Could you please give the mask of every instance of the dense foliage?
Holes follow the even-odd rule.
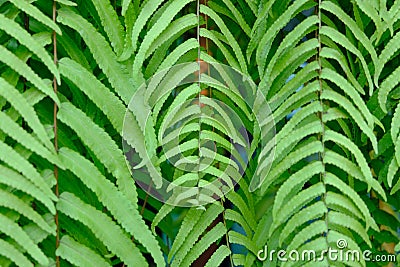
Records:
[[[345,240],[350,250],[371,250],[373,255],[397,254],[395,245],[399,243],[400,171],[400,0],[215,0],[211,1],[173,0],[0,0],[0,245],[0,266],[310,266],[384,266],[389,262],[341,261],[300,262],[261,261],[256,257],[260,249],[315,250],[318,254],[330,247],[335,248],[338,240]],[[171,111],[170,107],[195,97],[203,89],[201,97],[219,99],[250,124],[254,118],[251,109],[235,101],[235,95],[221,84],[171,90],[156,108],[150,125],[141,124],[140,112],[136,113],[138,132],[132,145],[135,150],[151,149],[155,171],[188,187],[220,178],[222,165],[234,171],[247,164],[245,173],[233,190],[212,204],[190,207],[176,207],[153,198],[135,182],[125,161],[122,133],[125,112],[132,96],[145,81],[160,71],[182,63],[199,61],[218,62],[230,66],[251,79],[263,94],[275,120],[274,158],[271,166],[264,165],[266,152],[260,144],[264,140],[253,127],[248,127],[251,144],[248,162],[229,161],[227,142],[236,137],[233,131],[224,132],[216,120],[210,120],[205,128],[189,127],[180,141],[188,157],[201,153],[191,140],[204,135],[213,140],[218,154],[199,182],[167,162],[165,153],[175,153],[161,150],[158,138],[160,126]],[[261,184],[258,188],[252,180],[255,173],[262,173]]]

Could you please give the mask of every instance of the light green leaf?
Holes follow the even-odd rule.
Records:
[[[60,199],[57,205],[59,211],[74,219],[79,221],[91,229],[94,235],[105,244],[110,251],[114,253],[129,266],[149,266],[139,250],[121,228],[109,217],[106,214],[83,202],[77,197],[71,193],[64,192],[60,195]]]
[[[0,14],[0,29],[4,30],[8,34],[18,40],[21,44],[25,46],[39,57],[42,61],[56,78],[59,85],[61,81],[60,79],[60,75],[55,64],[50,56],[47,52],[42,45],[41,45],[25,30],[17,23],[13,20],[9,19],[2,14]],[[25,1],[21,1],[13,0],[16,2],[23,2]],[[57,26],[59,34],[61,32]],[[26,3],[29,7],[29,4],[25,2]],[[53,23],[54,27],[56,25]]]
[[[77,266],[84,267],[90,266],[95,267],[106,267],[112,265],[103,258],[103,257],[84,245],[76,241],[68,235],[64,235],[60,240],[60,244],[56,251],[56,255],[68,261]]]

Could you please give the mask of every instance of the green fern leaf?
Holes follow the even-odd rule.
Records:
[[[60,3],[67,6],[77,6],[77,4],[71,1],[67,0],[56,0],[56,2]]]
[[[85,266],[101,267],[105,267],[112,265],[108,262],[101,256],[89,248],[83,245],[76,241],[72,238],[65,234],[60,240],[60,244],[56,251],[56,255],[70,262],[76,266],[87,267]]]
[[[357,193],[349,186],[332,173],[327,173],[325,176],[325,183],[334,186],[350,199],[354,202],[355,205],[359,208],[363,215],[366,222],[366,228],[372,227],[375,231],[378,231],[378,227],[371,215],[369,210],[366,204],[365,203]]]
[[[249,237],[235,231],[231,230],[228,235],[229,237],[229,242],[235,244],[241,245],[245,247],[251,252],[254,254],[256,254],[258,250],[258,249]]]
[[[300,170],[290,176],[283,184],[279,189],[276,195],[274,204],[273,209],[273,217],[276,218],[279,211],[290,195],[289,195],[296,186],[301,186],[316,174],[324,172],[324,167],[321,162],[317,161],[306,166]]]
[[[249,26],[243,17],[241,13],[232,2],[233,1],[227,0],[223,0],[223,2],[228,8],[233,15],[236,21],[236,22],[240,27],[246,34],[248,36],[250,36],[251,32],[251,30]],[[210,4],[209,2],[208,5]]]
[[[85,41],[97,62],[102,70],[106,75],[111,84],[118,94],[123,100],[125,104],[128,104],[135,90],[140,84],[133,84],[133,80],[129,78],[127,68],[118,62],[117,57],[112,50],[110,46],[102,35],[96,31],[96,29],[87,21],[79,15],[66,8],[61,8],[58,12],[57,21],[74,29],[81,34],[82,37]]]
[[[82,182],[96,194],[101,202],[107,207],[110,212],[115,218],[124,228],[128,232],[134,236],[134,238],[144,245],[154,258],[157,265],[160,266],[164,264],[164,260],[157,242],[155,238],[151,233],[140,216],[136,203],[132,204],[123,194],[118,191],[116,187],[110,182],[97,170],[95,166],[77,153],[66,148],[62,148],[59,153],[61,158],[66,165],[68,169],[75,173],[82,181]]]
[[[13,246],[7,242],[1,239],[0,240],[0,254],[8,258],[14,262],[18,266],[34,266],[32,262],[19,251]]]
[[[133,67],[133,71],[134,75],[141,72],[142,65],[146,58],[145,56],[153,42],[155,42],[157,37],[164,31],[171,22],[177,13],[189,3],[194,0],[181,0],[177,1],[170,2],[168,6],[163,12],[160,17],[151,28],[147,31],[145,36],[135,56]],[[181,27],[183,26],[179,25]]]
[[[18,224],[2,214],[0,214],[0,231],[4,233],[12,238],[24,249],[39,263],[43,265],[48,264],[48,260],[46,256],[36,244],[29,237],[25,232]]]
[[[161,46],[165,44],[169,44],[190,29],[197,26],[198,20],[197,16],[193,14],[188,14],[173,21],[168,25],[166,29],[159,34],[147,51],[145,58],[147,59],[149,56]]]
[[[298,149],[293,151],[289,154],[278,164],[274,167],[272,167],[270,173],[265,179],[263,183],[261,188],[261,192],[265,192],[268,187],[274,182],[276,178],[289,168],[295,163],[309,156],[319,152],[323,151],[322,143],[318,141],[314,141],[306,145],[305,145]],[[256,170],[259,171],[260,169]]]
[[[360,111],[356,109],[350,101],[338,93],[331,90],[324,90],[321,96],[321,99],[324,99],[331,100],[343,107],[354,120],[360,128],[370,139],[373,146],[375,152],[378,153],[378,145],[376,137],[371,129],[364,120]],[[338,83],[340,83],[341,79],[338,79],[334,80]],[[373,116],[367,111],[368,113],[364,115],[364,117],[369,115]],[[329,78],[332,79],[333,81],[333,78]]]
[[[143,5],[138,16],[132,30],[131,40],[132,44],[132,51],[124,51],[124,55],[120,57],[121,61],[125,60],[130,57],[131,53],[135,52],[137,48],[139,43],[138,42],[139,35],[146,23],[149,19],[163,2],[162,0],[150,0],[148,1],[143,3]]]
[[[173,253],[172,248],[169,254],[169,259],[174,256],[171,266],[175,267],[180,265],[182,261],[190,250],[192,250],[194,244],[200,236],[206,229],[217,217],[223,211],[223,207],[219,204],[212,203],[206,210],[206,211],[201,213],[198,220],[195,220],[195,224],[193,226],[192,230],[188,230],[188,235],[184,236],[184,241],[180,247],[176,254],[171,254]]]
[[[400,81],[398,78],[400,74],[400,67],[398,67],[384,80],[380,86],[378,93],[378,98],[379,104],[382,110],[386,113],[387,113],[387,109],[386,105],[387,101],[387,98],[390,92],[398,85]]]
[[[253,234],[253,230],[250,227],[245,218],[238,212],[233,210],[227,209],[224,214],[224,218],[227,220],[233,221],[239,224],[244,230],[247,236],[251,236]]]
[[[350,30],[355,37],[359,42],[359,43],[363,45],[370,54],[371,56],[372,61],[375,66],[378,62],[378,58],[375,50],[370,40],[366,35],[363,30],[359,28],[355,21],[347,14],[344,12],[342,8],[330,1],[325,1],[321,3],[320,8],[324,10],[328,11],[339,18],[339,20],[343,22]]]
[[[370,190],[373,178],[367,162],[362,153],[359,149],[351,140],[339,133],[335,132],[331,130],[327,130],[329,131],[325,131],[324,137],[324,141],[332,141],[344,147],[345,147],[354,155],[357,162],[360,167],[365,179],[369,186]]]
[[[23,215],[34,223],[43,230],[50,234],[55,235],[55,227],[51,227],[38,212],[34,210],[29,204],[25,202],[21,199],[14,195],[6,191],[0,190],[0,206],[6,207],[15,211]]]
[[[329,38],[336,43],[337,43],[352,53],[357,56],[361,63],[366,77],[368,82],[369,88],[369,95],[372,96],[373,90],[374,88],[373,83],[368,66],[362,54],[350,41],[347,37],[338,31],[330,27],[326,26],[322,26],[320,32],[320,34],[325,36]]]
[[[245,74],[247,74],[248,73],[246,61],[244,57],[240,47],[238,43],[222,19],[218,15],[218,14],[208,7],[201,4],[200,8],[200,12],[210,17],[216,24],[221,31],[223,35],[227,40],[229,44],[232,48],[235,54],[236,58],[239,63],[241,72]]]
[[[43,178],[29,161],[27,160],[11,147],[4,143],[0,141],[0,159],[13,168],[20,172],[28,179],[40,189],[45,195],[53,200],[57,199],[52,191]]]
[[[230,191],[226,196],[239,210],[242,215],[246,218],[247,222],[251,229],[256,229],[257,223],[256,223],[254,211],[253,211],[239,194],[234,191]]]
[[[294,233],[297,228],[304,224],[321,217],[329,211],[323,202],[318,202],[316,203],[303,209],[297,213],[292,217],[290,219],[286,224],[280,234],[279,241],[280,247],[282,244],[291,233]]]
[[[15,189],[20,190],[30,195],[45,205],[53,215],[56,213],[55,207],[52,201],[48,196],[44,195],[42,191],[31,182],[21,175],[14,171],[4,166],[0,165],[0,183],[7,185]]]
[[[326,164],[332,164],[340,168],[349,174],[353,177],[361,181],[366,182],[367,182],[367,181],[359,166],[354,163],[348,159],[342,156],[335,152],[328,150],[329,151],[325,151],[325,155],[322,161]],[[370,182],[370,186],[376,191],[385,199],[386,197],[384,191],[379,182],[374,179],[373,179],[369,181]]]
[[[308,0],[299,0],[301,1],[296,1],[291,5],[274,21],[273,25],[270,26],[267,31],[263,36],[258,45],[256,52],[256,59],[258,66],[258,70],[261,78],[265,72],[265,64],[264,59],[267,57],[270,50],[272,41],[276,36],[281,29],[285,27],[296,13],[300,11],[301,7],[307,4]],[[247,57],[249,58],[253,51],[247,51]]]
[[[300,231],[296,235],[288,246],[287,249],[289,251],[294,250],[298,248],[308,240],[316,236],[326,233],[328,230],[325,221],[321,220],[318,220],[314,222],[305,227]]]
[[[60,102],[58,98],[50,86],[45,83],[45,81],[40,78],[28,65],[8,50],[2,46],[0,46],[0,60],[6,64],[11,68],[24,77],[45,94],[54,100],[58,105]]]
[[[71,127],[81,139],[94,153],[97,157],[104,165],[117,179],[117,183],[119,188],[128,198],[132,203],[136,203],[137,199],[137,195],[134,183],[128,170],[125,164],[125,160],[122,152],[108,134],[96,124],[81,111],[71,104],[67,102],[63,102],[60,106],[60,109],[57,116],[60,120]],[[101,144],[96,140],[102,140]]]
[[[270,14],[271,7],[273,6],[276,1],[277,0],[272,0],[263,5],[260,5],[258,12],[254,12],[257,14],[256,22],[255,20],[251,33],[249,44],[246,51],[247,61],[250,62],[252,54],[257,47],[265,31],[268,17]]]
[[[7,0],[9,1],[15,5],[16,7],[24,12],[37,20],[50,28],[56,32],[56,33],[61,35],[61,30],[57,24],[56,24],[36,7],[33,5],[29,4],[29,2],[25,1],[11,0]]]
[[[74,61],[67,58],[64,58],[59,61],[59,66],[61,74],[66,77],[70,80],[82,90],[102,111],[107,116],[114,127],[118,133],[122,133],[123,123],[123,117],[125,113],[126,109],[123,103],[103,84],[92,74],[78,63]]]
[[[381,74],[384,67],[388,62],[400,48],[400,32],[399,32],[392,38],[391,38],[382,51],[379,56],[379,59],[377,64],[375,73],[374,77],[375,85],[379,87],[379,78]]]
[[[338,212],[348,215],[358,220],[359,219],[363,220],[364,218],[360,211],[358,209],[351,200],[346,196],[332,192],[327,192],[325,199],[325,204],[326,202],[327,207]]]
[[[26,31],[17,23],[14,21],[9,19],[2,14],[0,14],[0,28],[8,34],[16,39],[39,57],[48,68],[56,78],[59,85],[60,83],[60,75],[58,71],[56,66],[50,56],[46,51],[43,46],[42,46]]]
[[[185,42],[181,44],[167,55],[160,65],[158,66],[157,70],[149,69],[148,76],[150,76],[150,73],[156,73],[166,69],[170,68],[181,58],[190,51],[196,49],[198,49],[199,46],[198,41],[192,38],[185,41]],[[147,69],[146,72],[147,74]]]
[[[336,225],[351,229],[352,230],[363,238],[363,239],[371,248],[371,241],[370,241],[365,229],[357,220],[347,215],[338,212],[332,211],[331,210],[328,214],[328,219],[331,226]]]
[[[109,250],[117,255],[124,262],[129,266],[147,266],[146,260],[142,255],[139,250],[131,241],[128,236],[124,233],[122,229],[113,222],[110,217],[91,206],[83,202],[77,197],[71,193],[64,192],[60,195],[60,199],[57,205],[58,210],[70,217],[81,222],[92,230],[93,233],[107,246]]]
[[[0,113],[0,129],[5,133],[25,147],[41,156],[45,159],[58,166],[63,166],[58,159],[56,154],[54,150],[50,151],[41,144],[31,135],[10,118],[10,117],[3,113]]]
[[[282,160],[290,151],[290,147],[294,146],[304,138],[308,138],[306,137],[314,134],[321,133],[323,129],[322,128],[321,122],[316,119],[318,118],[314,118],[314,120],[306,125],[298,128],[292,132],[292,135],[288,135],[284,138],[281,140],[277,141],[275,152],[274,160],[278,162]]]
[[[118,18],[117,14],[109,1],[103,0],[91,0],[100,18],[101,22],[115,52],[118,56],[122,53],[124,44],[124,31],[122,26]]]
[[[320,56],[324,58],[328,58],[336,60],[340,65],[347,76],[347,77],[355,89],[362,95],[366,94],[365,93],[363,89],[352,73],[347,63],[347,61],[345,57],[341,52],[340,50],[327,47],[323,47],[321,51]]]
[[[226,229],[223,223],[220,222],[204,235],[193,247],[187,255],[186,255],[181,264],[181,266],[191,266],[192,263],[208,248],[215,242],[219,239],[226,234]]]
[[[302,42],[295,47],[291,49],[286,50],[280,57],[278,57],[276,62],[272,69],[270,77],[268,79],[273,82],[277,77],[279,75],[288,67],[292,64],[296,65],[295,61],[304,56],[306,56],[306,58],[310,58],[311,56],[315,55],[315,52],[319,45],[317,38],[312,38],[312,39]]]
[[[285,37],[280,44],[277,50],[274,54],[267,67],[265,71],[262,75],[262,79],[267,81],[267,87],[269,87],[273,80],[269,79],[272,70],[276,63],[278,59],[284,55],[288,50],[290,51],[292,47],[296,45],[296,43],[300,41],[306,34],[315,28],[319,21],[318,16],[314,15],[307,18],[298,25],[288,34]]]
[[[230,255],[231,253],[228,247],[224,245],[221,245],[213,254],[209,259],[206,264],[205,267],[209,267],[220,266],[220,265],[224,259]]]
[[[397,161],[396,157],[393,157],[390,162],[387,175],[387,179],[389,187],[392,187],[394,178],[400,166],[399,165]],[[398,190],[399,182],[397,182],[395,186],[393,186],[391,193],[392,194],[396,192]]]
[[[47,148],[53,150],[54,146],[50,141],[45,129],[39,119],[35,111],[31,105],[28,101],[34,98],[27,99],[22,95],[12,86],[6,81],[0,77],[0,96],[4,97],[21,115],[28,124],[32,129],[33,131]]]
[[[326,189],[322,183],[318,183],[300,192],[289,200],[282,208],[282,209],[278,211],[277,215],[274,219],[274,224],[278,226],[283,223],[304,206],[317,197],[322,195]],[[276,228],[276,227],[271,227],[269,233],[270,237]]]
[[[197,209],[193,207],[188,210],[188,211],[185,216],[181,226],[172,245],[172,246],[168,255],[168,262],[170,262],[173,256],[181,247],[185,241],[185,240],[196,224],[204,212],[205,211]]]
[[[229,65],[230,66],[236,69],[240,69],[240,66],[238,62],[226,47],[223,43],[217,36],[214,31],[210,31],[206,29],[202,28],[200,30],[200,36],[208,39],[212,41],[219,49],[224,56]]]
[[[390,131],[393,143],[395,143],[399,136],[400,128],[400,104],[398,104],[393,115]]]
[[[156,233],[155,230],[155,228],[162,220],[164,218],[169,214],[171,213],[174,208],[174,206],[168,204],[164,204],[159,210],[154,218],[153,218],[151,226],[151,229],[154,235]]]

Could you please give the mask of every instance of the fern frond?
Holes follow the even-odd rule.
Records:
[[[378,93],[378,99],[380,107],[386,114],[387,112],[387,99],[389,94],[400,82],[399,78],[400,72],[400,67],[398,67],[381,83]]]
[[[54,150],[50,151],[41,144],[31,135],[10,118],[10,117],[3,113],[0,113],[0,129],[9,136],[33,152],[34,152],[46,159],[55,165],[62,166],[58,159]]]
[[[0,254],[8,258],[14,262],[17,266],[34,266],[32,262],[13,246],[7,242],[1,239],[0,240]]]
[[[183,260],[180,266],[189,266],[209,247],[215,242],[219,239],[226,234],[226,228],[223,223],[220,222],[209,231],[203,236],[201,238],[193,247]]]
[[[30,195],[45,205],[49,210],[51,214],[55,214],[56,210],[51,198],[43,194],[43,191],[41,190],[30,181],[21,175],[14,171],[4,166],[0,165],[0,183],[11,187],[15,189],[20,190]]]
[[[132,30],[132,34],[130,40],[132,43],[132,51],[124,51],[125,56],[120,58],[120,60],[124,60],[128,58],[129,58],[130,54],[136,51],[137,48],[139,43],[138,42],[139,35],[146,23],[149,19],[163,2],[162,0],[150,0],[148,1],[143,3],[143,5],[138,16]]]
[[[356,109],[350,101],[338,93],[335,92],[331,90],[324,90],[323,94],[321,96],[322,99],[328,99],[335,102],[344,108],[348,113],[354,120],[360,128],[370,139],[372,143],[374,149],[377,154],[378,152],[378,146],[376,138],[372,130],[367,124],[362,117],[362,113]],[[370,115],[368,119],[372,119],[372,115],[368,113],[364,115],[366,116]],[[335,78],[335,82],[340,83],[340,78],[336,79]],[[364,108],[366,108],[365,105]],[[332,81],[334,80],[333,78]]]
[[[19,113],[24,119],[45,146],[53,152],[54,147],[50,141],[46,131],[43,125],[40,121],[36,113],[28,99],[25,98],[17,89],[10,85],[7,81],[0,77],[0,95],[12,105]]]
[[[77,266],[86,267],[84,266],[103,267],[113,266],[108,262],[100,255],[95,252],[89,248],[76,241],[71,237],[65,234],[60,240],[60,244],[55,254]]]
[[[192,28],[197,27],[198,20],[197,16],[193,14],[189,14],[172,21],[157,37],[151,44],[146,53],[146,59],[155,51],[161,46],[165,45],[169,46],[172,41],[176,40],[180,36]]]
[[[0,231],[9,236],[17,242],[20,246],[40,264],[44,265],[48,264],[48,259],[41,250],[32,240],[20,226],[9,218],[2,214],[0,214]]]
[[[272,41],[276,36],[281,29],[284,28],[296,13],[300,12],[303,6],[311,2],[308,0],[299,0],[301,1],[296,1],[285,10],[274,22],[268,29],[264,34],[258,44],[256,52],[256,61],[258,65],[258,71],[261,78],[265,72],[265,59],[268,55],[271,47]],[[247,52],[247,56],[249,59],[253,52],[248,50]]]
[[[33,5],[28,2],[24,1],[12,0],[7,0],[10,2],[18,8],[24,12],[37,20],[47,26],[53,30],[58,34],[61,34],[61,30],[57,24],[56,24],[39,9]]]
[[[320,29],[320,34],[325,36],[329,38],[333,41],[352,53],[357,56],[357,57],[360,61],[366,77],[368,82],[369,90],[369,95],[372,96],[374,86],[368,66],[364,57],[357,47],[356,48],[346,36],[337,30],[327,26],[322,26],[321,31]]]
[[[180,0],[178,1],[174,1],[169,4],[155,23],[147,32],[135,56],[133,67],[133,74],[141,73],[141,67],[146,58],[146,54],[153,42],[157,41],[157,37],[166,29],[168,25],[182,8],[194,0]],[[183,27],[180,24],[179,27]]]
[[[0,45],[0,60],[18,73],[25,78],[45,94],[47,95],[58,104],[60,103],[59,99],[53,91],[51,87],[43,80],[24,62],[11,52],[4,47]]]
[[[97,157],[104,165],[117,179],[117,183],[119,188],[128,198],[132,203],[136,203],[137,199],[137,195],[133,181],[132,181],[130,173],[125,164],[125,159],[122,152],[107,133],[97,125],[80,110],[68,102],[63,102],[57,115],[60,120],[72,128],[86,145],[92,150]],[[101,144],[96,141],[98,140],[103,140]]]
[[[223,35],[227,40],[229,44],[232,48],[238,62],[240,66],[240,69],[242,73],[246,74],[248,73],[246,61],[244,57],[240,47],[238,43],[224,22],[218,14],[208,7],[204,5],[200,5],[200,12],[210,17],[216,24],[221,31]]]
[[[117,57],[104,37],[99,33],[96,30],[89,22],[71,10],[72,9],[62,8],[58,11],[57,21],[65,25],[70,27],[79,32],[93,54],[96,61],[102,70],[106,75],[111,84],[118,94],[121,97],[125,104],[128,104],[134,92],[134,89],[138,87],[138,84],[133,84],[133,80],[129,76],[126,67],[118,62]]]
[[[121,134],[123,126],[123,117],[125,113],[126,109],[123,103],[102,83],[92,74],[82,66],[76,62],[68,58],[64,58],[59,61],[59,66],[61,74],[70,80],[82,90],[102,111],[107,116],[117,132]]]
[[[288,219],[295,213],[299,211],[302,207],[306,205],[311,201],[326,192],[326,189],[323,184],[319,182],[301,191],[296,195],[290,199],[287,203],[283,205],[281,210],[279,210],[274,220],[275,227],[271,227],[269,232],[270,236],[271,236],[276,227],[282,224]]]
[[[15,150],[7,144],[0,142],[0,160],[1,160],[16,170],[20,172],[28,179],[40,189],[45,195],[49,197],[53,200],[57,199],[47,183],[31,163]]]
[[[147,76],[150,76],[150,73],[162,72],[161,71],[172,67],[180,59],[190,51],[198,48],[199,44],[198,44],[197,40],[196,40],[192,38],[185,41],[185,42],[181,44],[168,54],[162,62],[156,67],[152,68],[152,66],[148,66],[148,70],[147,68],[146,71]]]
[[[205,266],[206,267],[220,266],[220,265],[224,259],[230,255],[231,253],[228,247],[224,245],[221,245],[213,254],[207,262]]]
[[[23,215],[34,223],[43,230],[50,234],[55,235],[55,227],[51,227],[38,212],[33,209],[30,205],[19,198],[15,195],[3,190],[0,190],[0,206],[6,207],[17,212],[22,215]]]
[[[288,154],[281,162],[272,167],[270,173],[265,179],[263,183],[261,188],[261,192],[265,192],[266,189],[272,184],[273,184],[278,177],[291,166],[295,163],[309,156],[323,151],[322,143],[318,141],[313,141],[297,149]]]
[[[296,229],[304,224],[308,223],[310,220],[314,220],[319,218],[326,214],[329,211],[323,202],[316,202],[316,203],[309,206],[303,209],[291,217],[285,225],[285,226],[281,232],[279,239],[279,244],[282,245],[282,244],[290,234],[292,234]]]
[[[96,167],[87,160],[75,152],[67,149],[68,148],[62,148],[59,153],[61,158],[66,165],[68,169],[75,173],[80,178],[84,184],[94,192],[102,203],[107,207],[110,212],[115,218],[124,228],[128,232],[134,236],[134,238],[144,245],[154,258],[156,263],[160,266],[164,264],[164,260],[156,240],[140,216],[137,206],[132,204],[121,192],[96,169]]]
[[[79,221],[91,229],[95,236],[103,242],[111,252],[115,253],[119,258],[129,266],[148,266],[145,259],[140,252],[140,250],[136,247],[125,233],[110,217],[91,206],[87,204],[71,193],[63,192],[60,196],[57,206],[59,211],[74,219]]]
[[[331,173],[326,173],[324,181],[325,181],[325,183],[335,187],[336,188],[340,191],[346,196],[354,202],[354,203],[362,213],[364,217],[364,219],[366,223],[366,228],[372,227],[375,231],[378,231],[378,227],[371,215],[369,210],[367,206],[360,196],[355,192],[353,188],[352,188],[341,180],[335,175]]]
[[[100,18],[101,22],[115,52],[118,56],[122,53],[124,44],[124,33],[123,28],[118,18],[117,14],[109,1],[101,0],[91,0]]]
[[[194,220],[194,224],[190,223],[193,226],[192,230],[189,230],[187,235],[183,237],[184,239],[182,244],[176,252],[171,249],[171,250],[168,256],[169,260],[171,260],[173,255],[172,266],[179,266],[189,252],[189,251],[193,249],[193,246],[199,237],[206,229],[217,217],[223,210],[222,205],[213,203],[203,212],[201,214],[197,213],[196,218],[198,215],[198,220]],[[188,229],[183,229],[186,231]]]
[[[296,235],[291,241],[287,248],[288,250],[289,251],[294,250],[298,248],[308,240],[316,236],[325,234],[326,233],[328,229],[327,225],[324,220],[318,220],[316,221],[311,223],[299,231]]]
[[[274,204],[273,209],[273,217],[276,218],[279,211],[287,200],[290,199],[293,189],[303,185],[312,177],[317,174],[324,172],[324,167],[321,162],[315,161],[290,176],[283,184],[279,189],[276,195]]]
[[[338,17],[340,21],[342,21],[350,30],[359,43],[362,44],[371,56],[372,61],[374,65],[378,65],[378,57],[370,39],[366,35],[363,30],[359,28],[355,21],[347,14],[337,5],[330,1],[325,1],[321,3],[320,8],[329,12]]]
[[[25,30],[17,23],[13,20],[9,19],[2,14],[0,14],[0,29],[4,30],[8,34],[13,37],[25,46],[39,57],[47,67],[56,78],[59,85],[60,83],[60,75],[53,61],[50,56],[46,51],[43,46],[42,46]]]

